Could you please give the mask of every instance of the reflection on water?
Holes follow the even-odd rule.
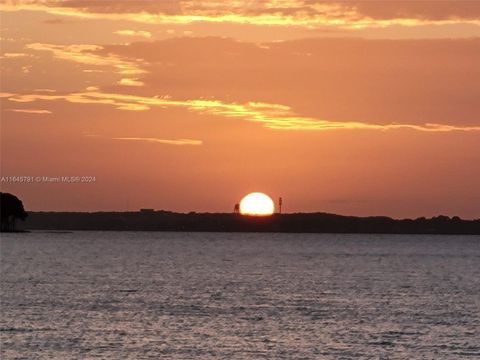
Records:
[[[88,358],[137,359],[152,358],[297,359],[421,358],[430,359],[479,358],[480,351],[480,236],[426,236],[287,234],[263,234],[100,232],[77,232],[73,233],[38,233],[1,235],[1,314],[0,329],[2,359],[26,358]]]

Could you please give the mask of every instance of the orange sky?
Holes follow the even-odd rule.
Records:
[[[355,215],[385,215],[402,218],[446,214],[479,219],[480,213],[480,1],[334,1],[290,0],[226,1],[0,0],[1,28],[1,189],[21,197],[27,210],[136,210],[142,207],[180,211],[230,212],[241,197],[250,191],[262,191],[275,198],[283,196],[285,212],[321,211]],[[14,176],[95,176],[95,183],[14,183],[4,178]]]

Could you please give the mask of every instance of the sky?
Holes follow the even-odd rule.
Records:
[[[384,215],[399,218],[431,217],[440,214],[480,219],[480,1],[357,1],[275,0],[191,1],[181,0],[0,0],[1,114],[1,191],[15,193],[30,211],[119,211],[149,208],[186,212],[229,212],[244,195],[258,190],[276,199],[282,196],[284,212],[328,212],[357,216]]]

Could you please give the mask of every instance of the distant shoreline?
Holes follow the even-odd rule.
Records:
[[[79,230],[145,231],[157,231],[216,232],[269,232],[292,233],[347,233],[356,234],[360,233],[371,234],[438,234],[451,235],[455,234],[474,235],[480,235],[480,219],[474,220],[465,220],[455,217],[438,216],[428,219],[424,218],[412,219],[394,219],[382,216],[364,217],[347,216],[325,213],[304,213],[276,214],[264,217],[244,216],[238,214],[224,213],[178,213],[159,210],[161,211],[127,212],[29,212],[29,216],[22,226],[24,230],[70,231]]]

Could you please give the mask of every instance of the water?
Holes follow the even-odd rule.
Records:
[[[76,358],[131,359],[266,359],[467,359],[480,358],[480,236],[425,236],[290,234],[163,233],[105,232],[39,233],[7,234],[1,238],[1,314],[0,328],[2,359],[72,359]]]

